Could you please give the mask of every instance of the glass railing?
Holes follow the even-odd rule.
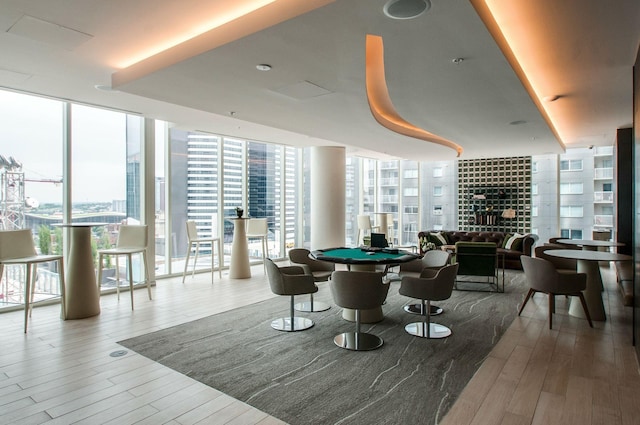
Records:
[[[595,215],[594,218],[594,224],[595,226],[608,227],[613,227],[614,221],[614,216],[612,215]]]
[[[595,151],[594,156],[609,156],[613,155],[613,146],[601,146],[599,147],[595,147]]]
[[[614,169],[612,168],[595,168],[594,171],[594,179],[613,179],[614,173]]]
[[[614,199],[614,193],[610,191],[607,191],[603,192],[594,192],[594,202],[599,203],[612,203]]]
[[[0,308],[24,304],[26,274],[24,266],[5,266],[5,270],[4,277],[1,283],[2,292],[0,292]],[[60,289],[60,277],[58,273],[46,269],[42,264],[37,270],[37,275],[35,281],[35,285],[33,301],[36,302],[58,297],[60,296],[59,287]]]

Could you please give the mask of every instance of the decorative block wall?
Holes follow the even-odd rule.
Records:
[[[526,234],[531,232],[531,157],[508,157],[500,158],[465,160],[458,161],[458,229],[466,231],[495,231]]]

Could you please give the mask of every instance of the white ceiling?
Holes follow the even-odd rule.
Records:
[[[374,121],[367,102],[364,80],[365,34],[376,34],[384,39],[386,76],[391,99],[400,116],[413,124],[463,146],[461,159],[559,153],[566,147],[613,144],[617,128],[632,126],[632,69],[640,39],[640,2],[636,0],[597,1],[571,0],[491,0],[517,16],[510,21],[540,43],[526,51],[526,58],[542,66],[546,94],[562,96],[554,103],[544,103],[561,140],[557,138],[471,4],[482,0],[433,0],[429,12],[412,20],[391,20],[381,12],[386,0],[323,0],[327,5],[212,49],[131,79],[111,92],[96,90],[95,85],[111,85],[112,75],[151,48],[182,35],[221,13],[222,8],[240,0],[108,0],[0,0],[0,86],[129,111],[172,122],[179,127],[297,146],[346,145],[349,153],[375,157],[394,157],[419,160],[455,159],[454,150],[391,132]],[[270,63],[272,71],[257,71],[256,64]],[[461,64],[453,64],[453,58],[464,58]]]

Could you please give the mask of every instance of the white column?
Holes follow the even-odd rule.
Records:
[[[346,159],[346,152],[344,147],[312,147],[311,151],[310,182],[311,191],[310,208],[310,220],[311,238],[310,245],[312,250],[344,246],[345,242],[345,213],[346,203],[345,199],[346,175],[345,169]]]

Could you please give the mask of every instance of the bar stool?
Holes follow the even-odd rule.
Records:
[[[247,220],[246,229],[246,235],[247,239],[259,239],[261,243],[261,247],[263,263],[266,273],[265,259],[269,257],[268,248],[268,225],[267,218],[251,218]]]

